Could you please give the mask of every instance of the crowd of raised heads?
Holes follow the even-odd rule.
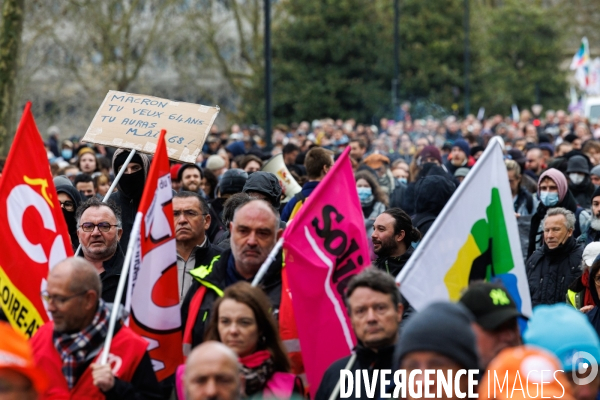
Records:
[[[176,373],[159,382],[144,339],[123,323],[118,324],[110,349],[113,362],[105,365],[97,358],[107,335],[108,317],[115,309],[120,322],[125,320],[115,299],[134,220],[147,182],[152,156],[81,142],[75,137],[66,140],[54,126],[44,138],[55,185],[73,250],[80,248],[78,255],[61,261],[51,269],[41,295],[53,320],[41,326],[28,343],[5,323],[0,323],[0,398],[34,399],[39,398],[173,399],[308,398],[320,399],[356,398],[417,398],[413,386],[427,381],[418,371],[430,369],[453,373],[454,392],[428,388],[440,398],[462,398],[459,393],[474,392],[487,399],[533,398],[596,399],[599,395],[600,377],[592,374],[600,359],[600,146],[600,126],[576,113],[546,111],[542,116],[524,109],[516,119],[498,115],[486,118],[412,118],[409,104],[403,104],[400,121],[382,119],[376,124],[326,118],[275,126],[267,144],[265,133],[257,126],[213,126],[195,163],[171,163],[170,169],[179,302],[185,361],[176,363]],[[286,254],[280,249],[256,287],[250,284],[286,229],[347,147],[362,213],[357,222],[368,238],[371,265],[348,281],[344,293],[345,308],[357,342],[352,355],[319,366],[325,372],[319,384],[309,387],[303,358],[317,356],[302,353],[286,271]],[[399,293],[395,279],[428,235],[447,202],[466,180],[494,136],[502,138],[506,174],[505,191],[510,187],[533,309],[529,321],[521,312],[522,301],[498,283],[473,282],[458,302],[434,302],[418,311]],[[381,381],[376,371],[403,372],[404,380]],[[488,387],[507,376],[510,382],[499,395],[490,393]],[[354,386],[339,381],[344,369],[357,379]],[[273,173],[274,163],[293,179],[284,181]],[[583,364],[593,367],[587,377],[581,376]],[[120,170],[123,174],[110,194],[110,188]],[[528,396],[514,394],[516,384]],[[536,369],[550,372],[549,376],[534,373]]]

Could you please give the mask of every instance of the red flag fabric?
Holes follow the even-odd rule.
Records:
[[[285,231],[283,237],[286,251],[285,268],[292,301],[302,356],[311,394],[314,398],[324,372],[332,362],[350,354],[356,341],[346,310],[343,295],[349,279],[370,264],[369,252],[363,216],[347,148],[323,180],[312,193]]]
[[[0,241],[2,249],[0,253],[0,304],[12,326],[31,338],[38,328],[49,318],[39,293],[46,288],[48,271],[59,262],[73,254],[67,227],[53,181],[45,148],[31,112],[31,103],[27,102],[0,180]]]
[[[129,281],[130,316],[129,326],[149,342],[148,350],[158,380],[161,381],[175,373],[177,366],[183,363],[181,323],[176,262],[176,243],[173,219],[172,192],[170,169],[165,141],[166,130],[161,130],[155,155],[152,162],[138,212],[142,214],[142,219],[139,236],[130,238],[136,242],[130,268]]]

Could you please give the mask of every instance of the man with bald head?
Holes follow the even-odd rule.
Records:
[[[188,400],[201,400],[217,398],[221,400],[237,400],[242,398],[244,391],[244,379],[237,356],[232,350],[222,343],[214,341],[207,341],[194,349],[187,359],[185,368],[184,383],[186,398]]]
[[[231,248],[219,256],[215,256],[209,264],[200,266],[189,272],[195,278],[182,305],[182,320],[184,324],[184,345],[196,346],[202,342],[205,330],[205,323],[210,320],[210,313],[213,303],[221,296],[225,288],[239,281],[246,281],[251,282],[261,266],[273,248],[283,232],[279,227],[279,214],[271,204],[263,200],[255,199],[243,204],[235,211],[233,219],[230,223],[231,243]],[[261,281],[261,286],[271,301],[273,312],[277,317],[281,298],[281,280],[282,258],[280,251],[276,258]]]
[[[110,309],[100,296],[102,284],[96,270],[92,264],[82,258],[72,257],[57,264],[50,272],[47,283],[47,290],[41,294],[53,319],[39,328],[31,341],[36,364],[46,372],[51,382],[42,398],[100,398],[115,399],[119,398],[160,399],[160,389],[150,359],[146,350],[148,343],[138,335],[118,322],[113,338],[107,364],[99,365],[99,357],[107,334]]]

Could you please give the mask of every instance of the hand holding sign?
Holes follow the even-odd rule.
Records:
[[[201,152],[205,140],[219,112],[219,108],[172,101],[155,97],[115,91],[109,91],[86,133],[82,141],[110,146],[137,150],[145,153],[154,154],[161,129],[165,129],[169,132],[166,139],[168,157],[176,161],[194,163]]]

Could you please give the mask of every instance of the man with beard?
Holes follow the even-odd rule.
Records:
[[[194,347],[203,341],[206,324],[211,320],[210,315],[213,304],[222,294],[224,289],[239,281],[245,281],[252,282],[254,277],[284,231],[279,228],[279,214],[269,202],[256,199],[245,203],[236,210],[233,219],[230,223],[231,241],[231,248],[216,256],[207,264],[201,265],[190,272],[194,280],[184,299],[181,310],[184,327],[184,345],[187,353],[188,346]],[[281,250],[261,281],[261,286],[271,301],[273,314],[278,316],[281,299],[282,280],[281,282],[282,259]]]
[[[382,213],[375,219],[374,226],[374,230],[371,236],[374,251],[378,258],[374,261],[374,265],[379,269],[384,271],[396,277],[406,263],[413,252],[412,242],[417,242],[421,239],[421,234],[413,225],[410,216],[400,208],[390,208]]]
[[[150,160],[146,154],[136,153],[131,160],[117,185],[118,191],[111,195],[110,199],[113,200],[121,212],[122,224],[122,233],[121,242],[125,248],[129,242],[129,238],[141,199],[145,185],[150,164]],[[119,172],[130,153],[128,150],[118,149],[113,156],[113,170],[116,175]]]
[[[187,191],[197,193],[204,197],[204,193],[200,187],[203,177],[202,169],[195,164],[185,164],[181,166],[178,172],[178,179],[181,183],[181,187],[180,191]]]
[[[456,139],[453,144],[450,155],[450,159],[447,161],[445,165],[449,173],[453,176],[457,169],[461,167],[471,168],[475,162],[474,158],[470,156],[470,148],[468,144],[465,140],[461,139]]]
[[[122,223],[119,210],[111,200],[105,203],[94,197],[85,202],[77,209],[76,218],[78,230],[77,234],[82,247],[83,258],[90,262],[95,268],[100,277],[102,284],[102,299],[108,303],[114,302],[124,260],[124,255],[119,243],[123,234]],[[121,301],[125,302],[125,295]]]
[[[577,240],[578,243],[582,243],[584,246],[592,242],[600,241],[600,188],[597,188],[593,193],[591,199],[592,202],[591,207],[591,218],[589,226],[587,230],[581,234]]]

